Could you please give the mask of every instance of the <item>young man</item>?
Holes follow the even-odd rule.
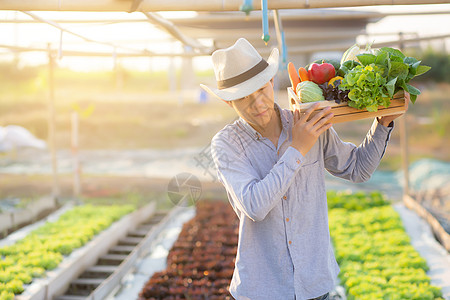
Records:
[[[315,106],[304,112],[284,110],[274,103],[273,78],[278,69],[278,50],[274,49],[266,62],[246,39],[239,39],[233,46],[213,52],[212,57],[218,88],[202,86],[205,90],[228,103],[236,111],[240,118],[220,131],[212,140],[212,155],[218,170],[218,177],[227,190],[229,200],[240,220],[238,249],[233,277],[230,286],[231,295],[238,300],[283,300],[328,299],[328,292],[334,288],[339,268],[335,260],[329,232],[324,174],[325,170],[336,176],[356,182],[367,181],[377,167],[385,151],[396,116],[383,117],[375,121],[360,147],[341,141],[328,122],[332,116],[328,108],[307,121]]]

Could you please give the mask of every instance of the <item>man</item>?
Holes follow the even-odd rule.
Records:
[[[324,173],[325,169],[333,175],[356,182],[367,181],[377,167],[385,151],[396,116],[383,117],[375,120],[363,143],[358,147],[350,143],[342,142],[328,122],[332,116],[328,108],[307,121],[316,105],[304,112],[284,110],[274,103],[273,78],[278,69],[278,50],[274,49],[266,62],[246,39],[239,39],[232,47],[215,51],[212,57],[218,88],[200,85],[211,94],[225,101],[236,111],[240,118],[224,128],[213,138],[211,146],[213,158],[218,170],[218,177],[227,190],[229,200],[240,220],[238,249],[233,277],[230,286],[230,293],[238,300],[281,300],[328,299],[328,292],[334,288],[339,268],[335,259],[329,233]]]

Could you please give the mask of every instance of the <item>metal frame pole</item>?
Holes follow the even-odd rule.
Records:
[[[73,170],[73,194],[77,202],[79,202],[79,198],[81,193],[81,171],[78,151],[79,143],[79,123],[78,112],[74,111],[76,112],[72,112],[72,116],[71,120],[72,126],[72,137],[71,142],[72,148]]]
[[[53,183],[52,184],[52,196],[57,205],[58,198],[60,193],[59,189],[59,185],[57,165],[56,148],[55,135],[56,131],[55,120],[55,108],[54,101],[55,97],[54,88],[54,70],[55,58],[56,54],[51,49],[50,43],[48,46],[48,56],[49,60],[48,67],[48,89],[49,94],[48,95],[49,99],[48,104],[48,142],[51,153]]]
[[[405,113],[403,116],[399,118],[400,140],[401,151],[402,161],[402,167],[404,175],[403,178],[404,182],[403,193],[403,198],[410,195],[409,176],[409,159],[408,144],[407,121],[407,117]],[[404,47],[404,40],[403,33],[399,31],[399,48],[403,53]]]

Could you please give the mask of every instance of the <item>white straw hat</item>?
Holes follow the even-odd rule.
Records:
[[[273,49],[267,61],[265,61],[252,45],[245,38],[239,38],[234,45],[228,48],[216,50],[212,55],[213,66],[217,83],[217,88],[200,84],[201,87],[211,94],[221,99],[228,101],[235,100],[249,95],[258,90],[273,78],[277,72],[278,68],[279,53],[277,48]]]

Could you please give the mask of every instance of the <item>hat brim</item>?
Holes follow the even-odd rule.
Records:
[[[277,48],[274,48],[271,53],[267,61],[268,65],[264,70],[248,80],[232,87],[223,89],[219,89],[214,87],[209,87],[201,83],[200,86],[210,94],[220,99],[227,101],[231,101],[239,99],[249,95],[253,93],[259,89],[272,79],[276,74],[278,70],[279,52]]]

